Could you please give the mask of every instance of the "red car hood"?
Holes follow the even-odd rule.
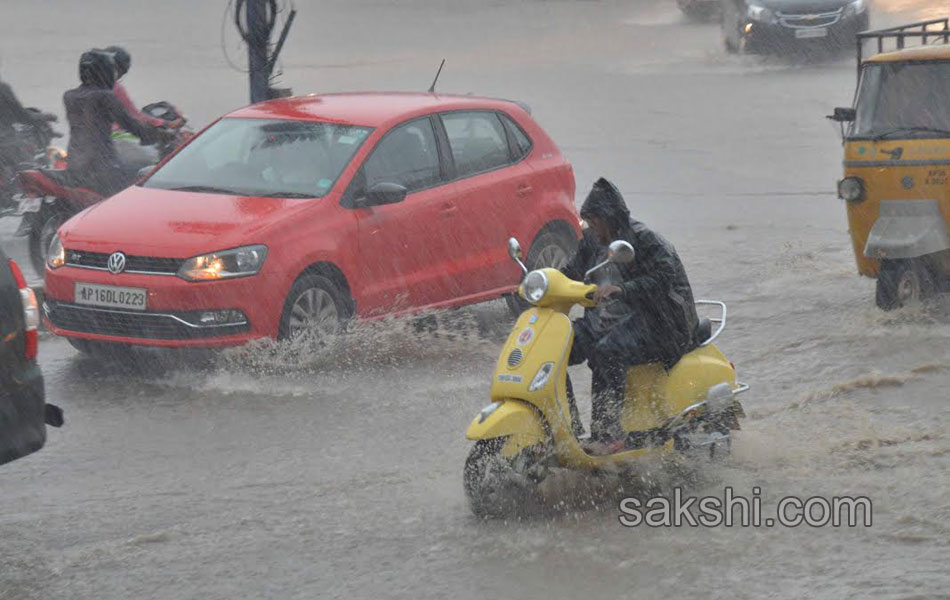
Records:
[[[61,229],[61,240],[66,248],[107,253],[121,251],[131,255],[185,258],[208,252],[246,244],[266,243],[262,236],[267,228],[304,208],[313,199],[262,198],[152,189],[133,186],[77,215]]]

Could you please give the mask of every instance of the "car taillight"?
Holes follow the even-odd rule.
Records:
[[[36,359],[38,352],[38,342],[39,308],[35,293],[27,284],[21,270],[12,258],[9,262],[12,274],[20,292],[24,312],[25,334],[25,342],[24,359],[30,361]]]

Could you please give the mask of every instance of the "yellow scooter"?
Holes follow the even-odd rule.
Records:
[[[738,419],[745,415],[736,396],[750,387],[736,382],[735,368],[712,342],[723,331],[726,321],[726,305],[716,301],[696,301],[721,308],[721,317],[701,320],[697,337],[703,341],[668,370],[660,363],[630,367],[620,421],[626,436],[622,450],[604,455],[587,450],[585,440],[579,438],[577,414],[566,370],[575,334],[568,313],[575,304],[592,308],[596,285],[573,281],[555,269],[544,268],[528,272],[518,240],[509,239],[509,254],[525,272],[518,293],[533,306],[522,313],[500,354],[491,383],[491,403],[478,414],[469,426],[465,436],[475,442],[464,467],[464,487],[475,515],[488,516],[508,513],[512,485],[523,490],[536,487],[553,467],[590,471],[620,469],[647,457],[674,452],[693,452],[715,457],[729,452],[731,431],[739,428]],[[626,263],[634,261],[634,248],[623,240],[611,242],[607,260],[588,271],[584,279],[611,262]]]

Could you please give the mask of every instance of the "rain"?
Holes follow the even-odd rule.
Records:
[[[643,460],[635,476],[562,470],[541,483],[540,506],[531,513],[484,519],[473,514],[463,487],[463,468],[473,445],[465,430],[487,405],[497,360],[515,321],[503,297],[454,308],[354,321],[344,334],[260,340],[229,348],[125,348],[102,357],[78,352],[65,337],[41,330],[38,352],[49,402],[63,408],[66,421],[39,452],[0,467],[0,600],[170,598],[684,598],[937,598],[950,590],[950,502],[950,432],[946,405],[950,376],[950,299],[938,295],[925,304],[884,311],[875,304],[875,279],[858,274],[845,201],[837,196],[845,152],[833,109],[853,106],[857,82],[854,43],[817,52],[729,53],[724,48],[718,16],[686,16],[674,0],[324,0],[278,0],[278,28],[297,11],[274,69],[273,86],[296,95],[375,91],[426,93],[439,70],[435,91],[522,102],[572,167],[578,208],[597,178],[606,177],[621,190],[631,214],[674,244],[697,297],[726,303],[728,324],[715,342],[751,389],[740,396],[745,413],[725,461]],[[78,85],[78,57],[90,48],[122,45],[133,57],[123,84],[137,105],[170,102],[195,134],[249,102],[246,46],[234,26],[234,1],[8,1],[0,9],[0,77],[24,104],[58,116],[52,129],[69,132],[62,94]],[[621,500],[671,495],[674,488],[692,496],[759,495],[766,513],[786,497],[868,497],[874,505],[871,526],[624,527]],[[216,235],[226,249],[234,237],[197,190],[148,208],[122,228],[95,233],[130,240],[150,234],[171,207],[196,215],[175,232],[182,244]],[[464,229],[507,239],[511,216],[463,213],[463,223],[414,223],[412,235],[447,254],[469,239]],[[950,16],[950,5],[932,0],[874,0],[869,6],[872,30]],[[0,246],[40,292],[44,285],[16,216],[0,216]],[[268,225],[275,210],[320,199],[250,198],[246,222]],[[582,364],[569,368],[583,423],[590,423],[590,369]],[[335,127],[267,131],[292,136],[302,148]],[[279,313],[286,299],[264,285],[247,285]],[[384,247],[367,273],[396,259]],[[49,143],[66,149],[67,136]]]

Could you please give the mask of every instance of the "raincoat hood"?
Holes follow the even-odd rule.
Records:
[[[580,211],[580,216],[585,219],[591,216],[598,216],[606,220],[614,232],[618,232],[629,225],[630,214],[622,195],[616,186],[604,178],[599,178],[594,184],[583,204]]]

